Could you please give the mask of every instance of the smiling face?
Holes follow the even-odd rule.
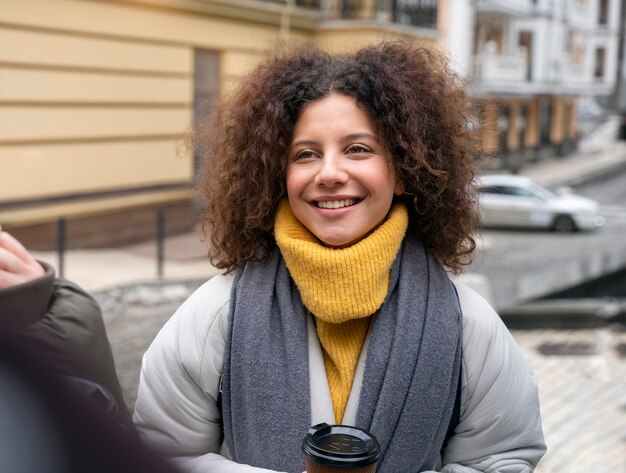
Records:
[[[400,194],[401,185],[397,182],[390,155],[384,146],[366,113],[358,107],[354,99],[344,95],[332,94],[326,97],[310,103],[304,108],[295,126],[289,154],[286,183],[289,202],[294,214],[302,224],[327,246],[336,247],[345,247],[356,243],[383,222],[390,209],[394,194]]]

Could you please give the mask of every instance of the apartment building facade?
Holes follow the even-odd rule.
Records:
[[[471,69],[469,73],[476,98],[485,103],[496,103],[496,107],[485,107],[484,150],[501,156],[510,167],[521,165],[524,161],[540,159],[545,155],[563,155],[575,148],[578,132],[577,102],[589,97],[610,95],[614,89],[618,63],[618,46],[621,6],[620,0],[475,0],[473,10],[466,20],[473,25]]]

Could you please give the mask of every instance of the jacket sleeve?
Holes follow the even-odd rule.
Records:
[[[231,277],[215,276],[196,291],[177,311],[163,327],[143,357],[138,393],[133,420],[144,441],[169,458],[184,472],[213,473],[269,473],[269,470],[239,464],[230,460],[222,444],[221,412],[217,404],[220,377],[223,371],[224,354],[228,329],[228,317]]]
[[[45,271],[43,276],[10,287],[0,288],[0,326],[0,334],[7,335],[13,335],[38,322],[44,317],[50,305],[55,277],[54,269],[49,264],[39,262]]]
[[[459,295],[464,316],[463,345],[463,369],[461,419],[443,454],[441,473],[531,473],[546,450],[542,431],[537,386],[534,377],[513,338],[496,313],[478,294],[463,285],[457,284]]]
[[[110,391],[118,406],[118,420],[124,425],[132,425],[129,412],[125,404],[115,369],[114,361],[101,312],[97,302],[77,285],[63,278],[54,278],[54,272],[50,266],[42,264],[46,270],[45,276],[20,286],[14,286],[15,291],[10,297],[14,301],[24,297],[29,298],[30,302],[16,309],[11,315],[25,322],[14,327],[14,335],[42,353],[50,364],[59,374],[82,378],[98,383]],[[28,294],[39,294],[32,299]]]

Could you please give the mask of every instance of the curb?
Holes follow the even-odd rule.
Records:
[[[507,327],[511,329],[574,329],[597,328],[605,327],[609,324],[626,324],[626,298],[581,298],[579,299],[558,299],[534,301],[529,303],[500,310],[499,315]]]
[[[613,174],[622,171],[626,168],[626,154],[622,155],[620,160],[609,165],[596,170],[591,171],[585,174],[577,176],[564,180],[561,184],[557,184],[557,186],[569,186],[574,188],[580,186],[603,180]]]

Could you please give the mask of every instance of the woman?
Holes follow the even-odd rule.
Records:
[[[202,186],[207,202],[204,224],[211,236],[211,261],[226,273],[209,280],[188,299],[161,331],[144,357],[135,420],[145,439],[175,459],[186,471],[246,473],[275,471],[298,473],[305,468],[300,446],[309,425],[320,423],[356,425],[374,433],[382,448],[377,472],[438,471],[452,473],[482,471],[531,472],[545,451],[535,382],[512,338],[488,304],[471,290],[449,279],[446,271],[459,272],[474,248],[475,207],[467,98],[438,54],[409,44],[383,43],[337,59],[310,48],[271,58],[251,73],[218,112],[206,155],[206,174]]]

